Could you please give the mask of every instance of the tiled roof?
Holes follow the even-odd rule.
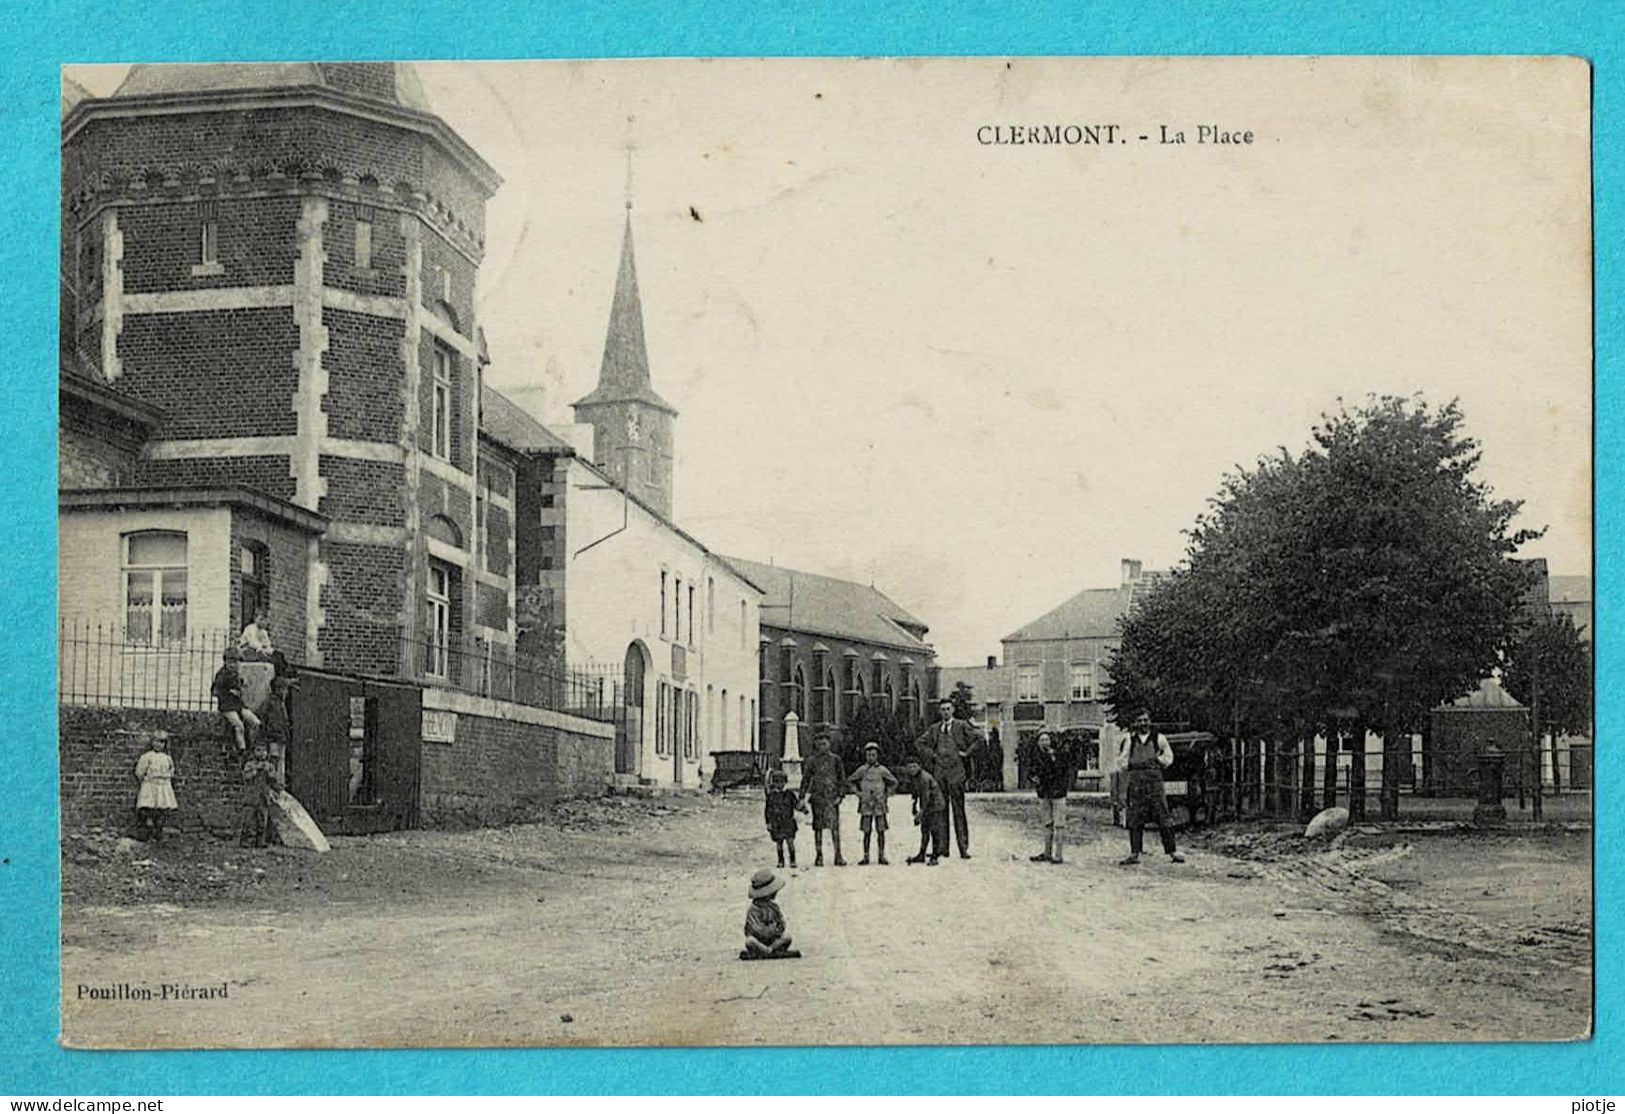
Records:
[[[1519,709],[1525,707],[1504,690],[1495,678],[1486,678],[1480,682],[1478,687],[1475,691],[1452,702],[1451,707],[1459,709],[1476,710],[1490,710]]]
[[[1128,611],[1136,588],[1085,589],[1052,610],[1004,637],[1003,641],[1027,641],[1072,638],[1112,638],[1118,635],[1118,619]]]
[[[515,402],[491,387],[482,385],[480,423],[481,431],[501,444],[519,452],[568,449],[569,445],[529,415]]]
[[[925,632],[927,625],[870,585],[732,557],[723,558],[765,591],[761,606],[761,623],[765,626],[892,647],[930,656],[933,652],[914,631]]]
[[[433,112],[410,63],[332,63],[300,62],[292,63],[178,63],[133,65],[114,97],[210,92],[223,92],[320,86],[351,94],[360,94],[426,113]]]

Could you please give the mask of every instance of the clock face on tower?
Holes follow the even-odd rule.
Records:
[[[628,440],[634,444],[640,441],[641,427],[639,415],[634,411],[627,414],[626,422],[626,432]]]

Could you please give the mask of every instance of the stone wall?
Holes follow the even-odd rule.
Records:
[[[426,718],[437,713],[456,716],[453,742],[423,741],[419,816],[422,826],[445,828],[505,825],[538,821],[558,800],[603,794],[614,770],[614,727],[549,711],[480,698],[447,690],[425,689],[423,699]]]

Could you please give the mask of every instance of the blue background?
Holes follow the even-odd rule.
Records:
[[[10,324],[0,385],[7,422],[0,443],[0,617],[0,701],[8,736],[0,768],[0,1092],[40,1094],[793,1091],[1313,1093],[1488,1093],[1595,1094],[1621,1091],[1620,814],[1611,807],[1625,787],[1625,764],[1610,742],[1623,708],[1608,682],[1619,670],[1616,645],[1599,645],[1597,892],[1597,1038],[1584,1044],[1530,1045],[394,1052],[76,1053],[58,1048],[58,883],[52,621],[55,592],[55,453],[59,66],[67,62],[254,59],[599,57],[665,55],[1518,53],[1587,55],[1595,66],[1597,629],[1612,633],[1619,589],[1621,378],[1621,102],[1625,95],[1625,7],[1593,3],[1200,3],[1171,0],[1143,6],[1045,2],[998,4],[911,3],[727,4],[689,0],[568,6],[482,0],[419,6],[390,0],[355,2],[134,3],[105,1],[9,5],[0,15],[0,135],[6,151],[8,204],[0,212],[0,285]]]

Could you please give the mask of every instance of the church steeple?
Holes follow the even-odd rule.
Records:
[[[594,427],[594,456],[619,484],[669,518],[672,512],[672,432],[677,412],[652,386],[635,258],[629,190],[621,253],[598,383],[593,391],[573,404],[578,419]]]

